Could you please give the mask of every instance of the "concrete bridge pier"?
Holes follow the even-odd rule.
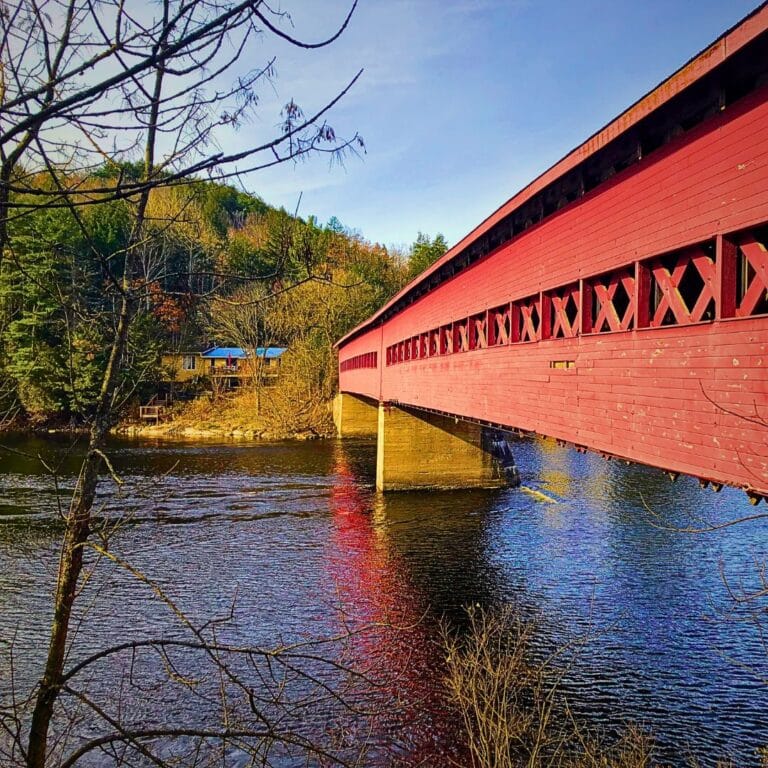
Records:
[[[378,433],[376,487],[381,491],[408,490],[435,488],[493,488],[519,484],[519,478],[511,452],[503,433],[482,426],[435,414],[407,409],[383,402],[378,408]]]
[[[376,436],[378,432],[378,401],[343,392],[336,395],[333,404],[333,416],[337,434],[340,438],[353,437],[369,437]]]

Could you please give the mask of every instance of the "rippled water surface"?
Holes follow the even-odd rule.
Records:
[[[689,754],[697,754],[705,765],[728,755],[739,765],[758,765],[755,748],[768,743],[768,649],[751,614],[756,602],[741,607],[733,598],[759,587],[759,568],[768,548],[768,524],[758,521],[699,535],[672,531],[668,527],[697,527],[755,513],[740,492],[726,489],[718,495],[682,478],[674,485],[658,471],[603,460],[538,440],[514,444],[524,488],[492,492],[404,493],[381,497],[373,491],[375,444],[355,441],[258,444],[158,444],[116,441],[110,448],[115,471],[126,483],[120,493],[105,479],[97,507],[102,518],[127,517],[111,546],[137,570],[158,581],[189,615],[199,621],[227,612],[236,595],[239,633],[254,643],[319,635],[337,629],[339,603],[366,621],[385,621],[393,615],[419,622],[415,634],[433,639],[438,618],[460,621],[463,605],[513,603],[538,620],[536,643],[542,653],[578,640],[578,649],[563,683],[577,716],[610,732],[636,722],[653,732],[664,758],[681,764]],[[48,623],[58,538],[56,486],[37,459],[0,453],[0,641],[13,642],[15,686],[22,689],[38,676]],[[109,562],[103,562],[88,593],[88,607],[78,631],[75,647],[83,654],[127,637],[168,632],[169,615],[144,585]],[[398,669],[402,695],[426,701],[437,683],[439,660],[426,639],[416,654],[396,648],[357,648]],[[436,714],[411,740],[414,752],[435,766],[451,748],[452,727]],[[12,446],[58,465],[60,492],[72,486],[78,456],[62,459],[66,442],[22,439]],[[11,668],[5,656],[0,661],[0,696],[8,694]]]

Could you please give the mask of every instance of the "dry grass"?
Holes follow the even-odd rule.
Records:
[[[147,433],[168,434],[185,434],[236,435],[277,439],[293,437],[322,437],[334,434],[330,400],[323,399],[307,388],[304,381],[283,376],[276,386],[260,387],[246,387],[214,398],[211,394],[204,394],[189,402],[177,403],[173,410],[171,420],[156,427],[144,428]]]
[[[468,630],[459,637],[444,629],[443,636],[447,671],[445,681],[450,701],[460,715],[473,768],[644,768],[652,763],[653,740],[638,728],[630,728],[617,740],[609,744],[595,735],[585,732],[571,715],[560,689],[562,673],[551,661],[532,663],[529,651],[534,625],[522,619],[511,608],[492,614],[473,608],[468,611]]]
[[[174,429],[192,429],[217,431],[228,433],[237,431],[262,433],[264,425],[258,406],[258,393],[250,389],[243,389],[214,398],[209,394],[202,395],[194,400],[176,405],[173,412],[173,419],[170,426]]]

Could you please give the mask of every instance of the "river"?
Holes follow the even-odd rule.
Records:
[[[174,603],[196,622],[227,614],[234,600],[236,637],[263,644],[313,637],[337,631],[346,610],[354,621],[399,623],[410,638],[384,643],[353,643],[353,651],[396,673],[401,700],[419,701],[427,715],[400,736],[402,753],[439,766],[455,746],[455,723],[429,704],[440,684],[440,652],[433,642],[439,620],[461,625],[464,605],[495,607],[508,602],[536,620],[535,642],[541,652],[578,641],[561,685],[579,720],[610,733],[636,722],[653,734],[660,758],[681,766],[693,754],[706,766],[726,756],[740,766],[759,765],[756,748],[768,744],[768,652],[754,613],[759,601],[739,606],[733,595],[759,587],[759,567],[768,552],[768,522],[756,521],[698,535],[669,528],[696,527],[756,513],[742,493],[728,488],[717,494],[684,477],[673,483],[661,472],[585,454],[541,440],[522,440],[513,444],[524,488],[490,491],[376,494],[373,487],[375,445],[369,441],[242,444],[114,441],[109,449],[115,472],[125,483],[119,489],[106,476],[97,506],[100,517],[125,519],[109,547],[147,579],[162,585]],[[72,486],[79,459],[64,439],[5,438],[5,443],[27,455],[0,453],[0,653],[0,698],[25,689],[39,672],[45,646],[57,552],[56,487],[35,456],[57,463],[62,490]],[[105,558],[82,594],[74,658],[129,637],[171,634],[178,619],[145,583]],[[90,684],[108,689],[114,669],[98,668]],[[162,701],[184,717],[188,701]],[[162,695],[144,697],[148,713]],[[7,650],[13,642],[13,679]]]

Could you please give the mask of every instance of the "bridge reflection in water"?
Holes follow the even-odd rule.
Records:
[[[738,765],[759,765],[755,749],[768,741],[768,691],[762,682],[768,672],[768,660],[756,625],[732,619],[734,606],[720,577],[721,561],[729,578],[745,586],[755,583],[754,555],[766,550],[766,534],[758,527],[729,529],[706,535],[681,534],[661,527],[721,521],[751,509],[742,495],[731,489],[704,497],[694,480],[670,481],[650,468],[607,461],[548,441],[525,439],[514,445],[522,466],[523,489],[375,494],[371,487],[373,456],[363,443],[339,443],[336,449],[332,500],[334,531],[328,563],[341,595],[349,605],[364,606],[364,620],[416,624],[406,634],[395,631],[361,651],[403,673],[397,684],[404,696],[424,702],[421,723],[408,733],[412,751],[424,758],[454,747],[456,726],[439,695],[442,666],[436,623],[444,617],[461,631],[464,605],[476,604],[492,608],[509,601],[537,622],[534,653],[543,655],[578,639],[578,648],[562,687],[576,713],[594,726],[616,733],[628,723],[640,723],[654,734],[663,757],[678,765],[706,744],[703,764],[714,764],[717,757],[732,756]]]

